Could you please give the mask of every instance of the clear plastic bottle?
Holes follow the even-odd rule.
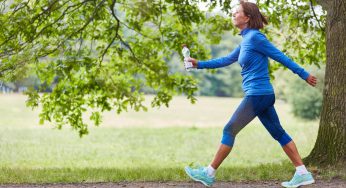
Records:
[[[190,71],[193,67],[193,66],[192,62],[189,62],[188,59],[190,56],[190,51],[187,46],[188,45],[183,45],[182,53],[184,58],[184,64],[186,71]]]

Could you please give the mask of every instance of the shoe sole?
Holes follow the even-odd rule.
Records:
[[[290,188],[296,188],[303,185],[307,185],[315,183],[315,181],[313,180],[309,180],[311,181],[306,181],[293,186],[286,186],[282,185],[283,187]]]
[[[199,182],[208,187],[211,187],[213,185],[209,185],[204,182],[201,180],[199,180],[195,178],[189,174],[187,169],[185,167],[184,169],[185,171],[188,176],[195,181]]]

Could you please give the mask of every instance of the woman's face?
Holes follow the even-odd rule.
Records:
[[[249,17],[247,17],[244,13],[243,9],[241,5],[239,5],[236,9],[233,14],[233,20],[232,18],[233,23],[237,28],[242,29],[246,28],[247,26],[248,20],[249,22]]]

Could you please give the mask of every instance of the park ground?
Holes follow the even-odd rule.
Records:
[[[52,188],[112,188],[123,187],[144,188],[148,188],[152,187],[159,188],[201,188],[206,187],[200,183],[188,182],[132,182],[134,183],[126,182],[122,182],[120,183],[85,183],[63,184],[49,184],[41,185],[37,184],[13,185],[5,185],[9,188],[16,188],[26,186],[24,187],[33,188],[43,187]],[[227,188],[231,187],[238,188],[252,188],[256,187],[267,188],[275,188],[280,187],[280,181],[255,181],[257,182],[249,181],[243,181],[241,182],[218,182],[212,186],[219,188]],[[346,182],[342,180],[334,179],[332,180],[319,180],[314,184],[304,187],[311,188],[346,188]],[[0,186],[1,188],[5,186]]]
[[[199,97],[197,104],[192,105],[183,97],[178,97],[173,100],[169,108],[151,109],[147,112],[135,112],[131,111],[118,115],[114,112],[105,113],[102,125],[98,127],[90,127],[90,134],[80,139],[77,132],[72,130],[67,126],[60,130],[54,129],[50,124],[38,125],[38,110],[33,111],[25,107],[26,96],[15,94],[9,95],[0,95],[0,158],[0,187],[129,187],[201,187],[201,185],[190,181],[183,172],[183,167],[187,165],[205,165],[209,163],[219,143],[223,126],[228,120],[242,99]],[[270,136],[260,122],[256,119],[240,132],[237,138],[235,147],[218,172],[217,177],[219,181],[215,187],[278,187],[281,181],[289,179],[294,174],[294,169],[278,144]],[[275,105],[284,128],[294,139],[302,156],[307,156],[313,147],[318,132],[318,120],[310,121],[299,120],[291,115],[289,105],[278,100]],[[308,187],[346,187],[344,168],[326,171],[313,166],[308,167],[314,174],[318,181],[315,185]],[[148,104],[152,97],[148,96]]]

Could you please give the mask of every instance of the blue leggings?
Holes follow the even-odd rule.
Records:
[[[292,139],[285,131],[282,127],[274,107],[275,99],[275,94],[269,95],[263,95],[249,96],[245,96],[241,103],[229,121],[224,128],[223,135],[221,143],[231,147],[233,146],[235,137],[238,132],[243,128],[257,116],[265,127],[269,132],[274,139],[276,140],[283,146],[290,142]]]

